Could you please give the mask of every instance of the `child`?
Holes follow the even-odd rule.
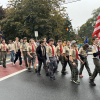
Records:
[[[34,67],[35,69],[36,74],[37,72],[37,68],[35,62],[35,60],[36,56],[35,58],[36,52],[35,54],[36,50],[36,45],[34,45],[34,40],[32,38],[30,41],[30,44],[27,48],[28,60],[28,64],[29,62],[28,67],[28,71],[31,72],[30,66],[31,64],[31,60],[33,60]]]
[[[92,75],[90,70],[89,65],[87,59],[87,53],[86,52],[89,46],[87,43],[83,45],[80,49],[78,53],[81,59],[84,63],[83,65],[81,62],[81,65],[79,73],[80,78],[82,78],[83,77],[82,72],[84,68],[84,64],[88,72],[89,76],[91,76]]]
[[[80,83],[78,80],[78,61],[79,59],[81,63],[84,64],[84,62],[79,58],[77,48],[77,43],[74,39],[71,43],[71,48],[69,54],[69,58],[72,69],[72,77],[71,81],[74,82],[74,83],[79,85]]]

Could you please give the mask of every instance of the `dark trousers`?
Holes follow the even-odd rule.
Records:
[[[1,51],[1,57],[3,62],[3,66],[6,66],[6,62],[7,52],[5,51]]]
[[[23,51],[23,55],[25,64],[26,67],[28,67],[27,60],[27,51]]]
[[[58,66],[57,63],[57,58],[55,57],[49,57],[50,61],[49,65],[49,69],[50,77],[53,78],[54,76],[55,71],[56,71]]]
[[[62,72],[65,72],[67,64],[68,63],[71,71],[72,73],[72,68],[70,63],[69,62],[69,56],[65,56],[68,58],[68,61],[65,60],[65,57],[63,57],[63,62],[62,60],[63,65]]]
[[[71,79],[75,81],[79,80],[78,79],[78,61],[77,60],[73,60],[73,61],[76,65],[75,67],[71,61],[69,61],[72,67],[72,74]]]
[[[100,63],[98,59],[97,58],[93,58],[93,61],[95,65],[95,67],[92,77],[91,78],[94,82],[94,80],[99,72],[100,75]]]
[[[61,56],[58,56],[59,60],[57,60],[57,64],[59,64],[60,61],[62,65],[62,63],[63,55],[59,55]],[[57,69],[58,69],[58,68],[57,67]]]
[[[21,53],[19,49],[18,52],[16,52],[14,63],[16,63],[16,62],[19,57],[19,65],[23,64],[22,63]]]
[[[84,68],[84,66],[85,66],[88,72],[89,76],[91,76],[91,72],[89,66],[89,65],[86,57],[85,59],[81,60],[85,63],[84,64],[80,63],[81,67],[80,68],[79,75],[81,75]]]
[[[42,57],[42,60],[38,60],[39,64],[38,68],[38,72],[42,71],[41,70],[42,62],[44,64],[44,68],[46,73],[48,73],[48,69],[46,65],[46,58],[44,57]]]

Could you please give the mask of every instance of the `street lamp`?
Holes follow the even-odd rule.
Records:
[[[67,28],[66,30],[68,31],[68,40],[70,40],[69,37],[69,30],[71,29]]]

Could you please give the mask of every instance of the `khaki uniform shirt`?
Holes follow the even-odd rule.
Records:
[[[63,53],[67,56],[69,56],[69,50],[70,50],[68,46],[66,45],[63,49]]]
[[[60,46],[57,46],[56,48],[56,52],[57,56],[58,56],[62,55],[60,50]],[[62,54],[63,52],[63,45],[62,47]]]
[[[82,48],[84,47],[81,47],[79,50],[78,54],[83,55],[81,56],[86,57],[87,55],[86,51]]]
[[[36,51],[37,46],[35,45],[33,45],[34,49],[34,52],[32,50],[32,45],[29,45],[27,48],[27,50],[29,53],[35,53]]]
[[[100,47],[100,45],[96,44],[93,45],[96,45],[92,47],[92,53],[96,53],[98,51],[96,50],[99,45],[99,49]],[[92,58],[98,58],[96,57],[92,56],[94,57]]]
[[[22,51],[27,51],[27,47],[29,46],[29,43],[27,42],[24,44],[25,43],[21,44],[20,49],[22,49]]]
[[[15,40],[14,44],[14,48],[15,50],[13,51],[17,52],[18,52],[18,51],[20,48],[20,42],[18,42],[18,46],[16,41]]]
[[[69,54],[71,57],[72,55],[72,59],[74,60],[78,59],[76,57],[76,50],[74,49],[70,49]]]
[[[48,45],[46,52],[47,52],[49,57],[53,57],[52,48],[52,47]],[[54,45],[53,44],[54,51],[54,55],[55,57],[56,49]]]
[[[8,47],[9,51],[14,51],[15,49],[13,42],[12,44],[8,44]]]
[[[4,49],[4,45],[2,43],[0,46],[1,51],[6,51],[7,51],[8,47],[6,43],[5,45],[5,50]]]

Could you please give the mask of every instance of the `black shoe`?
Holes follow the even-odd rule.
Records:
[[[92,86],[96,86],[96,85],[92,79],[91,78],[89,82]]]
[[[5,64],[4,66],[3,64],[3,68],[6,68]]]
[[[46,76],[49,76],[49,73],[46,73]]]
[[[64,72],[62,72],[62,75],[66,75],[66,73]]]
[[[40,74],[41,76],[40,72],[37,72],[39,76]]]
[[[51,79],[55,80],[55,76]]]
[[[28,68],[28,72],[31,72],[31,68]]]
[[[35,69],[35,73],[37,73],[37,69]]]

